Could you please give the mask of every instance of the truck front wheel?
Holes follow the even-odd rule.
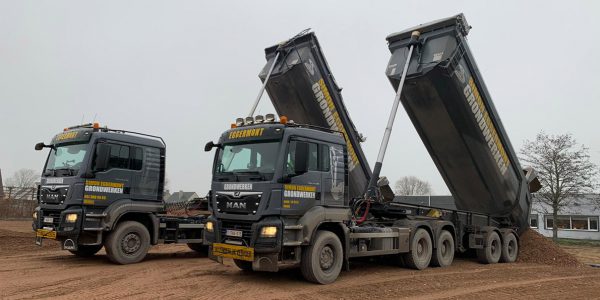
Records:
[[[431,260],[433,247],[432,246],[432,239],[426,229],[420,228],[416,230],[410,243],[410,252],[403,255],[403,260],[408,267],[414,269],[420,270],[424,269],[428,267]]]
[[[322,284],[328,284],[334,282],[337,278],[341,270],[343,263],[343,252],[342,243],[335,233],[328,231],[317,231],[314,241],[311,245],[303,249],[301,263],[301,270],[305,279],[312,282]]]
[[[69,252],[79,257],[89,257],[93,256],[98,252],[100,251],[103,246],[102,244],[98,245],[78,245],[78,249],[76,250],[69,250]]]
[[[131,221],[125,221],[118,224],[115,230],[108,235],[105,243],[105,247],[108,257],[112,262],[120,264],[127,264],[136,263],[142,260],[146,255],[150,246],[150,236],[147,228],[139,222]]]
[[[253,270],[252,266],[252,262],[242,260],[234,259],[234,262],[236,266],[240,269],[244,271],[251,271]]]
[[[207,256],[209,251],[209,246],[201,243],[187,243],[187,245],[190,249],[195,251],[196,252],[197,252],[203,256]]]

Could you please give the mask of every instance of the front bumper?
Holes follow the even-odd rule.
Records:
[[[258,271],[270,271],[274,272],[278,271],[281,254],[283,247],[283,222],[277,218],[266,218],[257,222],[246,222],[226,220],[217,220],[212,216],[208,218],[208,222],[213,222],[213,232],[205,231],[205,238],[209,244],[230,245],[234,248],[246,249],[253,251],[253,270]],[[273,226],[277,227],[277,232],[275,237],[263,237],[259,234],[264,226]],[[211,246],[211,253],[210,257],[214,260],[221,262],[223,257],[231,257],[233,256],[223,255],[222,251],[214,252]]]
[[[32,224],[32,228],[36,234],[36,243],[41,246],[43,239],[54,239],[60,242],[63,250],[77,250],[78,245],[97,245],[101,244],[102,238],[102,228],[99,228],[99,220],[94,220],[91,218],[86,217],[85,209],[82,207],[72,207],[62,210],[43,209],[39,207],[36,209],[37,217]],[[70,214],[76,214],[77,218],[75,222],[67,222],[66,216]]]

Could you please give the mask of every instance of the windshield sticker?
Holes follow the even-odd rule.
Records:
[[[73,139],[77,137],[78,133],[78,131],[68,131],[70,132],[65,132],[57,135],[55,139],[58,143],[58,141],[63,141]]]
[[[224,185],[224,190],[251,190],[253,189],[253,185],[250,183],[227,183],[225,184]]]
[[[111,182],[91,180],[86,180],[85,187],[85,191],[88,192],[111,193],[114,194],[123,194],[124,190],[124,183]]]
[[[264,129],[265,128],[255,128],[251,129],[235,130],[229,132],[228,138],[231,139],[236,139],[250,137],[259,137],[263,135]]]

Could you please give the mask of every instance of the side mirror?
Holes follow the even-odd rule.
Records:
[[[104,144],[100,143],[102,144],[97,144],[96,151],[96,155],[94,163],[94,171],[99,171],[106,170],[108,167],[110,150],[110,146],[108,144]]]
[[[308,170],[308,160],[309,144],[305,142],[298,142],[297,141],[296,146],[294,161],[294,169],[295,175],[300,175],[306,173]]]
[[[220,144],[216,144],[212,141],[210,141],[205,145],[204,150],[206,152],[208,152],[212,150],[212,148],[216,147],[220,148],[221,146]]]
[[[47,146],[42,142],[39,143],[35,144],[35,150],[38,151],[42,150],[42,149]]]

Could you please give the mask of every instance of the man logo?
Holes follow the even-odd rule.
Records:
[[[226,208],[229,209],[246,209],[246,203],[238,202],[227,202],[226,204]]]
[[[233,193],[233,195],[235,198],[239,198],[241,194],[241,192],[237,191]]]

